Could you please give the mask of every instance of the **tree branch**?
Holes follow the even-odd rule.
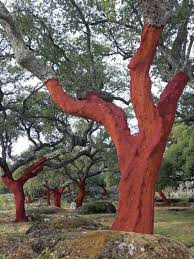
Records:
[[[16,180],[19,181],[22,185],[31,178],[36,177],[38,173],[42,171],[46,161],[48,160],[46,159],[48,158],[44,157],[40,159],[29,166],[24,170],[22,175]]]
[[[14,51],[16,57],[16,61],[22,66],[27,69],[40,79],[45,82],[50,93],[52,98],[58,106],[60,108],[65,112],[76,116],[83,117],[88,119],[95,120],[99,122],[105,126],[112,137],[115,145],[120,145],[120,140],[122,137],[124,142],[130,135],[125,113],[122,109],[111,103],[105,101],[93,92],[88,92],[86,95],[85,100],[79,101],[71,97],[66,94],[61,86],[56,79],[50,79],[55,77],[52,69],[41,59],[37,59],[34,55],[32,51],[27,48],[19,30],[11,16],[11,15],[5,7],[1,1],[0,3],[0,24],[4,27],[6,34],[9,39]]]
[[[182,93],[185,87],[189,80],[189,76],[186,73],[182,72],[178,72],[174,77],[167,85],[161,95],[159,100],[156,105],[157,105],[157,109],[160,115],[164,120],[165,128],[167,130],[167,134],[170,132],[172,125],[174,121],[177,105],[178,100]]]
[[[149,25],[145,25],[141,39],[141,43],[139,48],[130,61],[128,66],[130,70],[131,80],[131,101],[133,105],[138,122],[138,125],[140,130],[144,129],[148,129],[154,118],[157,111],[152,99],[151,90],[151,82],[149,74],[150,67],[152,63],[159,41],[162,28],[157,28]]]
[[[5,33],[9,40],[13,48],[16,60],[19,64],[31,72],[36,76],[43,82],[49,78],[52,78],[54,73],[52,69],[41,59],[36,58],[32,51],[28,49],[16,24],[8,10],[6,8],[4,4],[0,1],[0,23],[3,27],[5,31]]]
[[[119,138],[120,140],[122,135],[125,139],[130,136],[130,132],[127,123],[126,115],[124,111],[119,107],[112,103],[104,101],[99,95],[92,91],[88,91],[85,96],[85,100],[76,100],[75,98],[71,97],[66,94],[61,86],[56,79],[51,79],[46,82],[47,86],[52,98],[55,102],[59,108],[60,108],[65,112],[69,113],[73,115],[97,121],[99,123],[103,124],[111,136],[115,145],[119,145]],[[122,131],[122,134],[119,133]]]

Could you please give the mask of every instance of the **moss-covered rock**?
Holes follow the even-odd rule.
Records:
[[[53,254],[54,258],[69,258],[73,259],[77,258],[84,259],[117,259],[119,258],[126,259],[130,258],[135,259],[160,259],[158,258],[167,259],[193,259],[194,256],[189,249],[182,245],[182,244],[163,237],[151,235],[145,235],[133,233],[118,232],[110,231],[89,231],[85,232],[77,233],[72,234],[64,240],[58,243]]]
[[[80,216],[74,215],[65,215],[62,217],[58,217],[50,218],[49,221],[41,222],[34,222],[29,228],[26,232],[26,234],[35,237],[45,236],[49,236],[51,232],[54,235],[61,233],[69,232],[71,230],[72,232],[82,230],[86,230],[91,229],[89,230],[96,229],[102,227],[102,225],[97,223],[92,220],[84,218]]]
[[[112,203],[108,202],[94,202],[96,203],[91,203],[84,205],[77,209],[77,213],[82,214],[88,214],[105,213],[114,213],[116,212],[116,208],[115,207]]]

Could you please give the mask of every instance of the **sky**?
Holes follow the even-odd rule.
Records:
[[[13,145],[13,154],[14,156],[19,154],[23,152],[29,147],[30,143],[27,137],[19,137],[16,143],[14,144]]]

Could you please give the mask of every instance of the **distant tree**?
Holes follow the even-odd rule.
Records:
[[[180,122],[180,123],[183,122],[188,125],[190,125],[194,123],[194,96],[193,89],[190,89],[190,91],[184,93],[181,98],[180,100],[180,104],[178,108],[177,115],[177,123]],[[190,86],[193,88],[193,85]]]
[[[78,189],[78,191],[76,199],[76,208],[78,208],[83,205],[82,204],[85,196],[85,190],[87,182],[87,179],[94,177],[97,175],[101,174],[102,172],[106,171],[106,166],[105,168],[104,160],[100,153],[96,150],[90,148],[78,152],[77,155],[72,156],[72,162],[67,164],[64,168],[64,174],[70,178],[76,185]]]
[[[2,167],[1,176],[2,182],[6,185],[9,190],[9,191],[13,193],[15,199],[16,209],[16,221],[18,222],[27,221],[27,219],[25,211],[25,197],[23,189],[24,184],[31,178],[36,176],[37,174],[43,170],[44,165],[48,158],[47,155],[31,164],[24,169],[22,174],[18,179],[14,179],[12,173],[7,164],[3,161],[1,161],[1,169]]]
[[[46,161],[47,161],[49,156],[45,155],[45,151],[41,154],[37,155],[36,152],[47,148],[47,152],[51,148],[63,141],[63,135],[59,135],[59,137],[54,139],[52,138],[53,130],[50,122],[49,127],[50,131],[48,133],[48,121],[47,124],[47,131],[44,122],[41,123],[36,120],[29,119],[29,108],[27,103],[40,87],[36,87],[28,94],[25,93],[21,94],[17,87],[19,82],[18,77],[18,73],[13,73],[8,76],[6,80],[4,78],[4,85],[0,88],[2,98],[1,103],[2,109],[0,113],[1,124],[0,125],[0,142],[1,144],[0,157],[1,179],[3,183],[9,190],[14,195],[16,207],[16,221],[20,222],[28,220],[25,213],[25,197],[23,187],[26,182],[42,171]],[[16,143],[18,138],[26,135],[33,146],[30,147],[28,151],[19,156],[13,156],[13,144]],[[39,103],[33,111],[31,108],[31,117],[38,113],[39,108],[43,113],[45,112]],[[9,84],[14,78],[15,82],[10,88]],[[51,135],[46,139],[46,133]],[[44,137],[45,135],[45,140],[43,141]]]
[[[177,189],[180,185],[185,183],[187,181],[193,181],[194,177],[194,162],[193,158],[194,150],[194,141],[193,143],[194,135],[194,125],[187,125],[183,123],[181,124],[175,125],[171,133],[168,146],[165,151],[164,158],[161,169],[160,177],[157,186],[158,190],[162,190],[167,187],[171,187]]]

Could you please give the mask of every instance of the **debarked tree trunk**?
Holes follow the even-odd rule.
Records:
[[[26,215],[25,206],[25,196],[23,188],[23,186],[20,182],[16,181],[10,186],[10,189],[13,194],[15,199],[16,213],[16,217],[15,221],[18,222],[24,222],[28,220]]]
[[[51,191],[53,192],[53,196],[54,206],[58,208],[61,208],[61,197],[62,193],[60,192],[56,189],[56,190]]]
[[[119,188],[119,200],[118,207],[115,220],[114,221],[112,227],[113,230],[127,231],[134,232],[151,234],[153,233],[154,213],[154,207],[155,185],[157,179],[162,157],[163,155],[165,142],[164,144],[159,143],[157,147],[154,150],[147,148],[146,153],[141,150],[144,145],[142,143],[140,150],[137,150],[133,158],[128,160],[131,162],[127,165],[127,160],[122,162],[126,164],[121,166],[127,170],[122,172]]]
[[[158,193],[162,199],[163,201],[164,206],[170,206],[170,201],[162,191],[158,191]]]
[[[77,183],[77,185],[79,189],[78,194],[76,200],[76,208],[77,208],[81,207],[85,196],[85,182],[84,178],[80,177]]]
[[[19,180],[15,180],[11,177],[9,176],[5,176],[1,178],[3,179],[2,180],[5,185],[6,185],[9,190],[13,195],[15,200],[16,212],[15,216],[16,214],[15,221],[18,222],[23,222],[27,221],[27,218],[25,208],[25,196],[23,188],[23,184],[18,181]]]

